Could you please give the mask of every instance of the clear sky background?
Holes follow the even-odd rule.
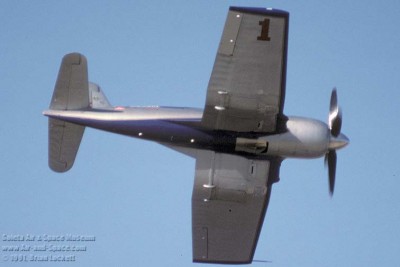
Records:
[[[3,260],[5,255],[24,254],[46,255],[51,253],[13,253],[0,251],[0,266],[193,266],[191,247],[191,199],[195,160],[156,144],[90,129],[86,130],[74,167],[65,174],[54,173],[47,166],[47,119],[40,113],[48,107],[61,60],[65,53],[80,52],[88,57],[90,80],[101,85],[111,103],[115,105],[159,105],[203,107],[209,78],[229,6],[276,7],[290,12],[289,45],[285,114],[311,117],[327,121],[331,89],[336,85],[343,110],[343,131],[351,140],[350,146],[338,152],[337,179],[334,198],[329,197],[327,173],[322,160],[286,160],[281,167],[281,181],[274,186],[269,207],[254,257],[271,263],[254,262],[253,266],[399,266],[400,238],[400,166],[399,162],[400,64],[400,1],[235,1],[196,0],[186,1],[4,1],[0,1],[0,97],[1,101],[0,156],[0,246],[21,245],[27,242],[3,241],[3,234],[38,235],[94,235],[97,241],[80,243],[87,246],[87,252],[53,253],[58,255],[75,254],[77,261],[68,263],[15,263]],[[56,242],[57,245],[70,245],[74,242]]]

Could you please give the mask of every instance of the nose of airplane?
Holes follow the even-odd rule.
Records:
[[[348,145],[349,144],[349,140],[347,136],[341,133],[340,133],[337,137],[331,136],[329,144],[329,147],[327,147],[331,150],[333,149],[335,150],[340,149]]]

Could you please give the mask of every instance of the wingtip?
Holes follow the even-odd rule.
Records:
[[[259,14],[263,15],[280,16],[288,16],[289,14],[289,12],[282,10],[272,8],[256,7],[247,7],[231,6],[229,10],[234,11],[236,11],[246,13]]]

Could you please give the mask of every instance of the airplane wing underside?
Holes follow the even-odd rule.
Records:
[[[269,161],[249,159],[239,156],[202,150],[197,152],[195,181],[192,198],[192,223],[193,245],[193,261],[198,262],[233,263],[248,263],[252,261],[259,234],[261,229],[268,204],[272,183],[278,179],[281,160],[273,159]]]
[[[289,13],[282,11],[259,8],[241,8],[231,7],[224,28],[208,87],[206,102],[202,123],[206,128],[241,132],[275,132],[278,116],[282,114],[284,101],[285,89],[288,25]]]
[[[227,18],[208,87],[205,107],[201,123],[203,127],[213,130],[220,130],[240,132],[249,132],[276,133],[279,117],[283,115],[283,107],[285,90],[288,24],[289,14],[283,11],[258,8],[243,8],[231,7]],[[271,193],[271,185],[278,180],[281,159],[277,158],[259,160],[212,151],[198,150],[196,158],[196,171],[192,199],[193,262],[248,263],[252,261]]]

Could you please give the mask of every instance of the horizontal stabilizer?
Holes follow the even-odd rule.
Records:
[[[85,127],[71,123],[62,121],[55,119],[49,118],[49,166],[53,171],[58,172],[66,172],[73,166],[75,159],[84,131]]]
[[[87,109],[89,106],[89,86],[88,79],[87,60],[83,55],[76,53],[68,54],[63,57],[50,106],[50,110],[74,110]],[[49,141],[49,166],[53,171],[60,172],[66,172],[72,167],[84,132],[85,127],[56,119],[49,118]]]
[[[87,108],[89,104],[88,76],[87,63],[85,56],[77,53],[72,53],[64,56],[60,68],[54,91],[50,106],[50,109],[61,110],[73,110]]]

